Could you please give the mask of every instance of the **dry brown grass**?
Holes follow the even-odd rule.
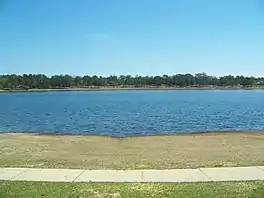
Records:
[[[25,167],[48,168],[75,168],[98,169],[155,169],[187,168],[208,167],[237,166],[241,166],[264,165],[264,132],[249,132],[233,133],[214,133],[186,135],[162,136],[152,136],[125,138],[117,138],[94,136],[62,136],[23,134],[0,134],[0,167]]]

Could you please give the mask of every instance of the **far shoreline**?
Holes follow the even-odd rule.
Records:
[[[39,89],[0,89],[0,93],[4,93],[23,92],[47,92],[66,91],[105,91],[124,90],[264,90],[264,87],[224,87],[217,86],[213,87],[97,87],[77,88],[59,88]]]
[[[214,130],[210,131],[200,131],[188,132],[170,133],[150,134],[142,134],[129,135],[119,136],[104,134],[80,134],[60,133],[47,133],[27,132],[0,132],[0,136],[5,134],[14,135],[20,135],[41,136],[52,136],[56,137],[63,136],[75,137],[79,136],[79,137],[83,136],[88,137],[102,137],[114,139],[127,139],[131,138],[152,137],[162,137],[183,136],[194,136],[192,137],[199,136],[207,136],[228,135],[244,135],[242,134],[249,135],[264,135],[264,130]]]

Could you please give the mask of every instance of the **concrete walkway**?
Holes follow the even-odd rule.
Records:
[[[20,168],[0,168],[0,180],[23,181],[41,181],[64,182],[194,182],[217,181],[241,181],[260,180],[264,180],[264,166],[262,167],[244,167],[222,168],[211,168],[189,169],[160,170],[128,170],[124,171],[110,170],[88,170],[66,169],[42,169]]]

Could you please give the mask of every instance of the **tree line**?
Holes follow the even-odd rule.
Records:
[[[162,86],[167,87],[205,87],[209,86],[230,87],[246,87],[259,86],[264,85],[264,77],[259,78],[255,77],[238,76],[226,75],[228,76],[217,77],[208,75],[205,73],[199,73],[194,75],[190,74],[177,74],[169,76],[168,75],[156,76],[139,76],[123,75],[117,76],[113,75],[106,77],[99,76],[95,75],[91,76],[87,75],[83,76],[59,75],[54,75],[49,77],[43,74],[30,74],[18,75],[14,74],[8,75],[0,75],[0,89],[41,89],[64,88],[72,88],[77,87],[81,88],[88,87],[105,87],[109,86],[114,87],[158,87]]]

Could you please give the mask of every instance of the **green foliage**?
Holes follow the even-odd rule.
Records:
[[[74,87],[105,86],[118,87],[116,86],[137,87],[155,86],[174,87],[203,87],[207,86],[236,87],[240,86],[243,87],[249,87],[257,85],[264,85],[264,78],[260,78],[239,76],[232,76],[230,75],[221,77],[209,76],[205,73],[199,73],[194,75],[190,74],[177,74],[170,76],[166,75],[160,76],[137,76],[126,75],[116,76],[112,75],[107,77],[97,76],[75,76],[75,77],[68,75],[56,75],[49,77],[43,74],[34,74],[14,75],[16,74],[8,75],[0,75],[0,89],[30,89],[61,88]]]

